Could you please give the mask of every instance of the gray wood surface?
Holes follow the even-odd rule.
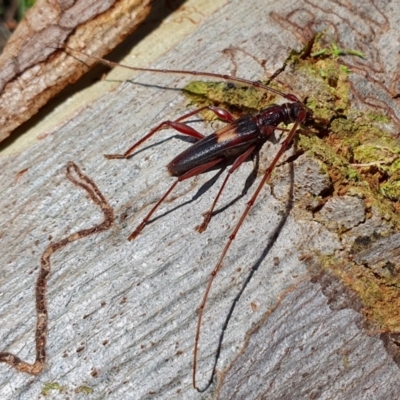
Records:
[[[239,233],[212,290],[202,328],[198,374],[201,383],[208,379],[223,321],[251,267],[259,267],[236,306],[226,332],[218,368],[218,383],[202,395],[191,387],[192,358],[197,312],[209,275],[250,193],[236,201],[254,165],[248,161],[235,175],[222,197],[221,206],[231,204],[214,218],[204,234],[194,231],[218,190],[221,178],[213,184],[214,171],[182,183],[136,240],[129,243],[126,238],[174,179],[167,174],[165,165],[189,144],[170,131],[163,131],[129,160],[106,160],[102,154],[122,151],[159,122],[185,113],[187,101],[178,89],[188,78],[145,73],[134,78],[144,86],[127,81],[118,88],[106,80],[99,84],[113,88],[97,100],[81,105],[71,118],[57,121],[56,128],[43,132],[37,143],[19,153],[1,158],[0,247],[3,255],[0,279],[0,347],[33,362],[35,314],[34,289],[40,256],[51,240],[58,240],[75,231],[98,224],[103,217],[92,202],[65,178],[65,165],[72,159],[94,180],[114,209],[116,221],[111,230],[79,240],[54,255],[48,293],[50,320],[48,343],[48,366],[38,378],[18,373],[5,364],[0,366],[0,398],[5,399],[41,399],[43,390],[49,390],[46,398],[135,399],[207,399],[212,397],[243,399],[261,398],[276,399],[396,399],[400,390],[399,370],[380,338],[364,328],[357,301],[331,277],[312,277],[307,267],[307,255],[338,255],[351,238],[371,230],[371,223],[362,218],[363,208],[344,199],[337,207],[358,209],[353,221],[346,216],[347,236],[339,238],[304,210],[296,209],[296,199],[306,191],[323,190],[328,184],[315,162],[304,156],[295,161],[291,175],[289,166],[276,173],[273,191],[266,185]],[[265,1],[231,1],[224,3],[210,15],[194,20],[196,28],[169,52],[154,62],[152,67],[193,69],[227,73],[250,79],[261,79],[280,68],[291,49],[300,49],[315,31],[327,30],[335,33],[340,46],[358,49],[366,54],[365,60],[354,58],[345,61],[353,71],[354,102],[359,108],[372,105],[386,111],[393,120],[392,130],[396,130],[400,112],[397,101],[399,5],[395,2]],[[260,159],[271,159],[278,145],[266,145]],[[287,216],[285,212],[293,181],[295,203]],[[207,134],[212,132],[213,126],[199,122],[194,126]],[[373,228],[385,230],[384,221]],[[271,238],[278,233],[270,250]]]

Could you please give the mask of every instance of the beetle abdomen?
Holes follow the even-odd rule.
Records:
[[[259,131],[257,126],[251,116],[246,116],[237,120],[233,123],[229,124],[212,134],[198,141],[175,158],[167,166],[169,172],[175,176],[179,176],[192,169],[198,166],[217,159],[242,153],[251,146],[258,140],[258,135]]]

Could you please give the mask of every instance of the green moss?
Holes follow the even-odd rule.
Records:
[[[362,56],[354,50],[341,50],[333,41],[329,44],[323,34],[319,34],[299,52],[292,51],[286,60],[283,75],[291,87],[296,85],[309,88],[306,104],[313,112],[316,120],[325,122],[326,128],[308,127],[309,132],[307,136],[301,134],[299,144],[302,149],[326,164],[336,188],[335,193],[343,194],[349,191],[355,192],[351,185],[369,184],[371,203],[385,203],[378,205],[381,209],[385,207],[390,209],[390,214],[398,210],[399,205],[392,203],[400,201],[400,147],[394,139],[386,133],[382,125],[390,122],[387,116],[374,112],[362,112],[350,107],[350,86],[348,82],[349,70],[340,60],[339,55]],[[190,99],[199,106],[213,104],[226,108],[237,116],[247,113],[255,113],[277,99],[270,92],[253,87],[223,82],[203,82],[195,81],[186,86],[184,90]],[[286,88],[269,83],[274,88],[287,93]],[[209,113],[206,118],[215,119],[215,114]],[[279,76],[279,81],[284,81],[283,77]],[[395,225],[400,225],[397,217]]]
[[[364,53],[358,50],[352,49],[343,49],[339,48],[335,42],[331,43],[330,47],[321,48],[321,44],[320,40],[324,36],[318,33],[315,40],[316,45],[314,45],[314,51],[309,55],[314,58],[325,57],[336,57],[348,55],[355,56],[362,58],[366,58],[365,57]]]
[[[399,201],[400,199],[400,175],[396,180],[381,185],[381,191],[383,195],[384,196],[393,201]]]
[[[334,175],[340,177],[341,180],[345,179],[349,184],[351,180],[354,183],[361,181],[361,176],[358,171],[350,165],[346,158],[337,153],[325,142],[321,139],[315,136],[309,136],[301,135],[299,139],[299,147],[304,150],[313,157],[318,159],[325,164],[332,177]]]
[[[326,258],[323,262],[323,268],[334,273],[344,284],[352,289],[358,296],[363,306],[362,311],[366,318],[376,323],[383,332],[385,330],[395,332],[400,331],[400,298],[399,294],[400,286],[400,279],[398,275],[387,274],[387,276],[380,275],[362,265],[358,265],[353,263],[345,265],[341,260]]]
[[[183,90],[192,103],[199,107],[210,105],[215,105],[228,110],[237,117],[245,113],[255,113],[270,104],[274,96],[269,92],[252,87],[236,84],[224,82],[211,82],[193,81],[186,85]],[[209,111],[202,112],[204,119],[211,120],[216,119],[215,114]]]
[[[400,228],[400,145],[385,129],[391,121],[387,116],[376,111],[363,112],[351,107],[350,100],[349,69],[342,61],[342,55],[364,57],[360,51],[341,49],[323,34],[319,34],[299,52],[291,51],[282,70],[277,75],[280,82],[285,82],[287,87],[273,85],[274,88],[286,93],[303,93],[307,96],[305,103],[313,111],[315,123],[301,128],[298,143],[299,148],[314,158],[319,160],[324,170],[328,172],[334,189],[327,196],[342,195],[346,194],[356,196],[364,200],[367,210],[373,209],[394,229]],[[368,268],[350,262],[345,265],[340,260],[322,260],[324,267],[335,273],[344,283],[358,294],[364,306],[364,314],[378,323],[383,329],[400,330],[400,279],[389,274],[385,276],[374,273]],[[185,89],[192,102],[199,105],[216,104],[234,111],[236,116],[247,113],[255,113],[272,102],[282,102],[286,100],[276,98],[268,92],[254,88],[234,84],[220,83],[192,82]]]
[[[317,118],[330,120],[326,134],[316,131],[314,136],[300,136],[299,144],[301,148],[313,157],[317,158],[326,165],[334,187],[333,195],[356,195],[364,200],[367,208],[376,210],[394,228],[399,228],[400,224],[399,210],[400,206],[400,147],[396,140],[385,131],[385,125],[391,122],[385,115],[374,112],[362,112],[352,108],[349,101],[350,87],[347,80],[349,73],[348,68],[340,63],[337,53],[329,56],[327,51],[322,52],[318,37],[309,51],[310,56],[299,55],[294,72],[308,75],[308,81],[313,93],[307,100],[307,106],[311,108]],[[346,265],[340,260],[322,260],[324,268],[335,273],[343,283],[357,293],[363,305],[363,312],[366,317],[378,323],[381,329],[400,331],[400,276],[378,274],[363,265],[358,265],[349,261]]]

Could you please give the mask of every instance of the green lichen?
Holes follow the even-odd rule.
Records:
[[[75,393],[82,393],[88,395],[93,393],[94,392],[93,388],[88,386],[82,385],[83,386],[79,386],[75,389]]]
[[[51,391],[57,391],[61,393],[65,391],[66,389],[66,387],[59,384],[60,383],[54,382],[48,382],[43,385],[43,387],[41,393],[43,396],[47,396],[49,395]]]
[[[62,385],[56,382],[48,382],[43,385],[43,387],[41,393],[44,396],[48,396],[52,391],[56,391],[60,393],[64,393],[64,394],[68,393],[68,389],[67,386]],[[93,388],[85,385],[80,385],[82,386],[79,386],[74,389],[74,393],[79,394],[91,395],[94,391]]]

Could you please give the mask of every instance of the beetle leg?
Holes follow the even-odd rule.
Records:
[[[139,145],[140,145],[152,136],[157,132],[167,127],[174,129],[179,132],[186,135],[190,136],[198,140],[204,138],[204,135],[199,132],[186,124],[180,122],[205,110],[209,110],[213,112],[217,117],[226,122],[231,122],[236,119],[227,111],[221,108],[213,106],[205,106],[198,109],[192,111],[184,115],[173,121],[168,120],[162,122],[154,128],[146,135],[129,148],[128,150],[121,154],[107,154],[104,156],[108,159],[120,159],[129,158]]]
[[[200,234],[205,231],[212,217],[213,211],[220,196],[227,183],[228,180],[231,175],[251,154],[255,150],[256,146],[252,146],[245,152],[237,157],[232,166],[228,171],[228,173],[225,178],[217,194],[211,207],[207,212],[203,214],[204,218],[203,223],[195,228]]]
[[[184,174],[176,179],[176,180],[154,206],[145,217],[142,222],[138,225],[134,232],[128,237],[128,240],[132,240],[136,238],[146,225],[153,214],[156,210],[167,197],[171,193],[178,183],[182,181],[197,175],[211,168],[223,160],[223,158],[219,158],[217,159],[198,166],[188,171]]]

